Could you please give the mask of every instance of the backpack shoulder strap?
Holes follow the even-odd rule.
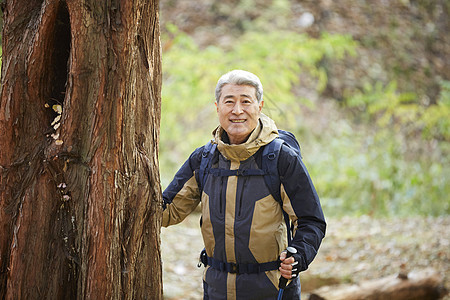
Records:
[[[264,180],[274,198],[278,202],[282,205],[282,202],[280,188],[281,182],[279,177],[278,168],[278,159],[281,148],[284,142],[281,138],[276,138],[265,146],[263,150],[262,157],[262,167],[265,172]]]
[[[283,207],[283,203],[281,197],[281,181],[279,176],[278,167],[278,160],[282,145],[286,142],[280,138],[276,138],[265,146],[263,150],[262,165],[263,170],[265,171],[264,180],[270,192],[276,201],[280,204],[283,214],[286,225],[287,231],[287,239],[290,246],[292,238],[292,231],[290,219],[288,214],[284,211]]]
[[[204,147],[202,154],[200,166],[199,171],[199,182],[198,182],[200,193],[200,195],[202,191],[207,177],[208,170],[210,167],[213,155],[217,147],[217,144],[213,143],[210,140]]]

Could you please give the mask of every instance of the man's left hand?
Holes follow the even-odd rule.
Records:
[[[286,259],[286,252],[284,251],[280,254],[280,258],[281,262],[279,270],[280,270],[282,276],[287,279],[291,279],[297,277],[298,275],[298,262],[296,262],[294,257],[290,257]]]

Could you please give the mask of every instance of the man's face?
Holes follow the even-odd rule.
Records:
[[[256,128],[263,105],[263,100],[259,104],[256,97],[256,90],[253,86],[245,85],[227,84],[222,87],[222,89],[219,101],[215,103],[216,105],[220,124],[227,133],[231,144],[239,144],[245,142],[252,131]]]

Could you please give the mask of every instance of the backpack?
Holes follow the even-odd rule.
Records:
[[[206,144],[203,150],[199,171],[199,189],[201,193],[206,182],[207,175],[211,173],[220,176],[249,176],[260,175],[264,176],[264,180],[271,194],[280,205],[282,209],[287,229],[288,243],[290,244],[292,237],[292,228],[288,214],[283,210],[283,206],[280,189],[281,185],[281,181],[278,172],[278,159],[281,148],[284,143],[286,145],[295,152],[297,156],[301,159],[301,153],[300,146],[294,135],[290,132],[282,130],[278,130],[279,136],[268,144],[264,146],[262,154],[262,169],[248,170],[235,170],[215,169],[211,168],[211,164],[212,158],[217,147],[217,145],[210,142]]]

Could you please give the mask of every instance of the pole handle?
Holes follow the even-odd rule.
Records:
[[[279,283],[279,287],[280,289],[284,289],[286,286],[288,281],[289,280],[280,275]],[[297,249],[296,249],[292,247],[287,247],[286,252],[287,250],[286,259],[292,256],[292,255],[297,253]]]

